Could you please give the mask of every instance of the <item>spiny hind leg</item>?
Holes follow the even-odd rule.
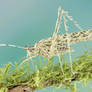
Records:
[[[60,6],[58,9],[58,14],[56,24],[54,32],[52,38],[50,50],[50,54],[53,53],[53,50],[56,44],[57,35],[59,31],[60,26],[62,18],[62,12]]]
[[[56,22],[55,30],[54,31],[53,36],[57,35],[59,31],[61,22],[62,20],[62,11],[60,6],[58,9],[58,14]]]
[[[50,52],[53,53],[53,49],[54,51],[56,46],[57,48],[56,44],[57,46],[57,40],[56,42],[57,38],[57,37],[60,27],[60,26],[62,22],[62,17],[63,13],[61,7],[59,7],[58,10],[58,14],[56,23],[55,30],[53,34],[51,43]]]
[[[55,30],[53,34],[52,39],[50,50],[50,54],[53,55],[55,50],[58,50],[56,49],[57,45],[56,47],[57,44],[57,40],[56,42],[57,39],[57,37],[60,27],[60,26],[62,19],[62,12],[61,8],[58,8],[58,14],[56,23]],[[62,69],[62,63],[60,59],[60,54],[58,55],[60,66],[61,64],[61,70],[64,75],[63,67]]]

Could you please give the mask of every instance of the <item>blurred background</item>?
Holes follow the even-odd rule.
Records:
[[[52,36],[55,27],[57,16],[57,11],[59,6],[61,6],[61,8],[69,12],[69,15],[73,16],[73,17],[84,30],[91,29],[92,29],[92,0],[0,0],[0,43],[13,44],[21,46],[25,46],[28,45],[33,46],[34,44],[35,43],[44,38],[48,38],[48,37]],[[0,64],[6,64],[11,61],[13,63],[18,60],[24,56],[26,56],[26,52],[20,49],[8,47],[0,47]],[[73,45],[72,48],[76,51],[72,53],[72,57],[80,55],[85,49],[84,43],[85,44],[89,47],[87,48],[92,48],[92,42],[90,41],[86,42],[84,42],[77,44]],[[34,92],[65,92],[64,90],[53,88],[55,87],[48,87],[48,88],[37,91]],[[91,85],[92,83],[89,83],[87,87],[83,87],[76,92],[92,92],[92,87]],[[79,31],[70,21],[69,24],[69,32],[77,32]],[[62,31],[59,33],[63,34],[65,32],[63,28],[63,26],[60,31]]]

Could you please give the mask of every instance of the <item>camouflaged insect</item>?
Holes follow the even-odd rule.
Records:
[[[36,44],[32,47],[29,47],[25,49],[28,51],[29,58],[31,56],[35,56],[39,55],[44,57],[51,58],[51,57],[66,53],[71,52],[69,51],[73,51],[72,48],[69,47],[69,45],[76,44],[76,43],[84,41],[92,40],[92,30],[83,31],[79,32],[74,32],[69,34],[67,33],[62,35],[58,35],[58,34],[60,27],[61,23],[62,25],[62,16],[68,15],[67,14],[67,12],[66,12],[60,8],[58,8],[58,14],[56,24],[55,30],[52,37],[45,39],[38,41],[40,42],[34,43]],[[73,22],[74,22],[75,26],[76,26],[81,30],[83,29],[74,21],[71,20],[73,20],[69,15],[68,18]],[[68,43],[69,41],[69,44]]]
[[[51,58],[53,56],[55,56],[59,54],[63,54],[69,52],[69,48],[67,44],[68,38],[67,40],[67,35],[69,35],[68,36],[70,39],[70,45],[78,43],[84,41],[92,40],[92,30],[86,30],[88,31],[75,32],[68,34],[59,35],[58,34],[56,40],[53,51],[52,52],[51,54],[50,49],[50,48],[52,44],[52,42],[54,38],[52,37],[45,39],[38,41],[40,42],[34,43],[36,44],[32,47],[25,48],[28,50],[29,54],[29,56],[34,55],[39,55],[44,57]]]
[[[27,50],[27,56],[30,57],[26,60],[24,62],[32,58],[33,57],[35,57],[39,55],[44,57],[51,58],[51,57],[66,53],[70,52],[71,50],[72,52],[72,48],[69,47],[69,44],[70,44],[70,45],[78,43],[84,41],[92,40],[92,30],[81,31],[79,32],[75,32],[68,34],[68,33],[60,35],[61,34],[58,34],[60,27],[60,25],[62,21],[62,16],[66,16],[64,15],[68,14],[60,9],[62,8],[58,8],[58,14],[56,23],[55,30],[52,37],[46,38],[48,39],[43,39],[36,43],[35,44],[33,47],[30,46],[26,48],[24,47],[18,46],[7,44],[0,44],[0,46],[7,46],[11,47],[20,48],[26,50]],[[68,18],[70,18],[71,22],[72,20],[72,19],[69,15]],[[74,22],[77,27],[80,26]],[[69,43],[68,45],[68,40],[69,42]]]

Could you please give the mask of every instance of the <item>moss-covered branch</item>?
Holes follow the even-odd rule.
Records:
[[[51,86],[55,86],[55,87],[67,89],[70,88],[72,92],[75,92],[77,89],[77,85],[76,87],[75,83],[83,83],[84,85],[88,83],[88,82],[92,80],[92,52],[89,52],[89,54],[86,50],[83,54],[75,59],[73,62],[73,71],[75,72],[74,75],[71,71],[70,65],[69,62],[64,62],[62,67],[63,67],[64,74],[62,73],[60,63],[59,65],[58,60],[56,64],[53,64],[53,59],[48,60],[48,63],[43,66],[39,66],[37,63],[36,65],[38,68],[38,70],[31,70],[30,67],[33,67],[28,63],[24,64],[20,66],[19,66],[17,62],[14,66],[12,63],[7,64],[5,67],[0,68],[0,92],[27,92],[37,90],[39,90],[46,87]],[[43,62],[45,61],[40,61]]]

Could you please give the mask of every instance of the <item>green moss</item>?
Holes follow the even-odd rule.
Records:
[[[8,64],[0,68],[0,92],[7,92],[7,89],[12,88],[19,85],[25,85],[30,87],[34,90],[36,90],[44,88],[49,86],[53,86],[61,88],[62,91],[63,87],[65,89],[69,89],[70,87],[71,91],[72,92],[76,92],[76,91],[78,87],[77,88],[77,83],[83,83],[81,84],[85,85],[90,81],[92,80],[92,51],[89,52],[85,51],[84,54],[83,54],[76,58],[73,62],[73,71],[75,72],[74,75],[71,71],[70,64],[69,62],[64,62],[63,66],[62,67],[63,67],[64,75],[63,74],[61,70],[61,68],[59,61],[58,63],[58,60],[56,64],[53,64],[53,58],[48,60],[48,63],[41,67],[41,66],[36,63],[35,63],[38,69],[39,70],[31,70],[30,67],[32,67],[29,63],[28,61],[27,63],[20,66],[18,65],[20,64],[16,63],[14,65],[11,63]],[[42,63],[45,61],[39,61]],[[34,61],[33,62],[34,64]]]

